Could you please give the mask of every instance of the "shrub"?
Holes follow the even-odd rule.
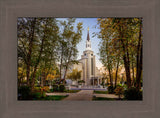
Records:
[[[79,84],[85,83],[85,81],[83,80],[79,80],[78,83]]]
[[[34,92],[40,92],[41,91],[41,87],[34,87]]]
[[[37,100],[41,98],[41,92],[35,92],[31,94],[33,95],[32,96],[33,100]]]
[[[108,86],[108,92],[109,94],[114,93],[114,87],[112,86]]]
[[[117,86],[115,90],[114,89],[115,94],[119,96],[119,99],[121,99],[121,96],[124,92],[124,87],[122,86]]]
[[[62,83],[60,86],[59,84],[59,90],[60,92],[64,92],[65,91],[65,87]]]
[[[125,99],[130,100],[142,100],[142,91],[138,91],[136,88],[132,87],[133,88],[130,88],[124,92]]]
[[[47,92],[49,92],[50,91],[48,86],[44,86],[41,90]]]
[[[42,98],[45,98],[46,96],[46,92],[42,92],[41,95]]]
[[[120,86],[122,87],[124,85],[120,84],[117,84],[117,87]]]
[[[30,87],[26,86],[20,86],[18,89],[18,96],[19,94],[18,99],[22,100],[25,100],[30,99],[31,94],[31,90]]]
[[[53,85],[53,89],[52,90],[53,92],[57,92],[58,90],[58,85],[54,84],[56,85]]]
[[[46,93],[42,91],[43,92],[36,92],[32,93],[32,99],[35,100],[41,100],[41,99],[46,97]]]

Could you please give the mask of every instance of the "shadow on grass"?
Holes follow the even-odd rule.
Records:
[[[108,94],[108,91],[95,91],[94,89],[94,93],[97,94]]]
[[[32,99],[35,100],[49,100],[56,101],[61,100],[67,97],[68,97],[68,95],[64,96],[60,95],[55,95],[53,96],[48,96],[38,99]]]
[[[91,100],[96,101],[123,101],[125,99],[112,98],[100,97],[93,97],[93,99]]]

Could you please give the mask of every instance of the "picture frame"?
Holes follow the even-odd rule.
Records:
[[[158,12],[160,9],[160,1],[158,0],[115,0],[81,0],[83,1],[75,0],[41,0],[37,1],[29,0],[16,0],[12,1],[8,0],[3,1],[1,0],[0,3],[0,58],[0,115],[1,118],[42,118],[47,117],[70,118],[98,118],[96,117],[105,118],[152,118],[156,118],[160,117],[160,101],[159,103],[160,96],[159,92],[160,88],[159,84],[160,82],[159,78],[160,68],[159,69],[160,63],[159,43],[160,33],[159,35],[160,27],[160,22],[159,24],[160,16]],[[18,101],[17,98],[17,17],[82,17],[143,17],[143,34],[144,44],[143,51],[144,55],[143,64],[143,84],[144,88],[143,95],[143,101]]]

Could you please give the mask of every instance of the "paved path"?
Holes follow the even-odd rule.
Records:
[[[82,90],[78,92],[73,94],[71,94],[66,98],[62,100],[69,101],[92,101],[93,94],[93,90]]]

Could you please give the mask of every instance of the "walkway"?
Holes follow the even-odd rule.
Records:
[[[69,101],[92,101],[93,94],[93,90],[82,90],[78,92],[73,94],[71,94],[66,98],[62,100]]]

